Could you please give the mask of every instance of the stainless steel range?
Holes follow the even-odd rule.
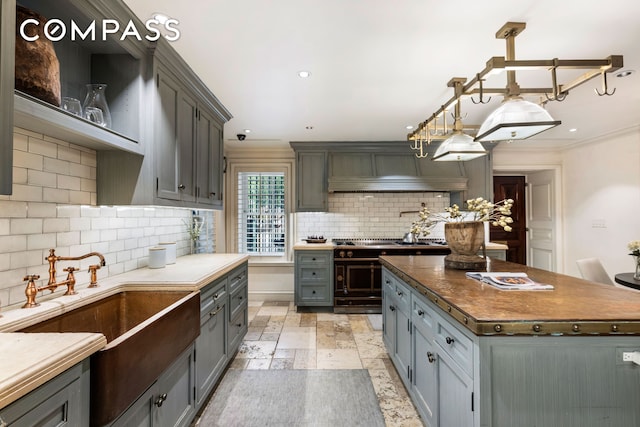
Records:
[[[400,239],[388,238],[390,239],[333,239],[334,247],[334,313],[381,313],[381,265],[377,258],[382,255],[446,255],[450,252],[444,241],[436,239],[426,239],[413,243],[405,243]]]

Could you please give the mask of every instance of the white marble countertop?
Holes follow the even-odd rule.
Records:
[[[59,289],[53,294],[54,298],[41,301],[38,307],[23,309],[19,305],[2,309],[0,320],[0,409],[16,400],[105,346],[107,341],[102,334],[90,333],[22,333],[16,332],[26,327],[124,290],[152,290],[160,287],[164,290],[198,290],[246,261],[249,257],[243,254],[197,254],[177,258],[176,263],[159,269],[142,268],[100,280],[97,288],[77,287],[78,294],[70,296],[63,296],[64,290]]]

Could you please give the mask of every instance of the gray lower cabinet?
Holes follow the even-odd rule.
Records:
[[[230,354],[234,354],[240,346],[242,340],[248,329],[248,267],[246,263],[231,271],[228,276],[229,278],[229,299],[230,303],[229,316],[229,323],[228,346]]]
[[[195,385],[196,406],[198,410],[204,403],[218,381],[228,363],[238,349],[248,329],[248,266],[246,262],[201,289],[201,332],[195,343]]]
[[[384,329],[385,341],[391,357],[405,386],[409,388],[412,374],[411,361],[411,323],[410,319],[411,315],[410,306],[411,293],[408,287],[391,275],[383,275],[383,286],[384,320],[388,321],[390,326]]]
[[[474,341],[470,335],[438,313],[436,308],[421,295],[388,270],[383,268],[383,340],[399,375],[405,384],[423,420],[428,427],[442,426],[451,427],[474,426],[475,419],[473,374],[474,370]]]
[[[294,284],[294,296],[295,304],[300,307],[307,306],[333,306],[333,252],[330,250],[296,250],[294,255],[295,261]]]
[[[195,387],[194,346],[192,345],[150,386],[140,398],[111,425],[115,427],[182,427],[189,426],[196,412],[195,397]]]
[[[213,388],[223,371],[229,358],[228,343],[228,301],[228,278],[226,276],[208,285],[201,290],[201,334],[196,340],[196,404],[198,408],[202,405]]]
[[[66,426],[89,426],[89,359],[84,360],[8,406],[0,410],[0,426],[15,427],[26,427],[39,426],[43,427]]]

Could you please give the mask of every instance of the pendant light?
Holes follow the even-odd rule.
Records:
[[[515,70],[507,70],[507,95],[501,105],[487,117],[481,126],[474,141],[507,141],[525,139],[561,124],[560,120],[554,120],[546,110],[538,105],[523,99],[520,95],[520,88],[516,81]],[[496,38],[502,38],[506,40],[506,61],[515,61],[515,37],[525,28],[525,24],[509,22],[496,33]]]
[[[486,155],[487,152],[480,142],[474,140],[474,138],[464,133],[463,128],[460,111],[460,97],[462,94],[462,84],[467,80],[463,78],[454,78],[449,82],[449,86],[453,85],[457,99],[454,110],[454,117],[455,116],[452,136],[445,140],[441,144],[437,149],[432,160],[437,161],[468,161]],[[447,113],[444,110],[443,115]]]

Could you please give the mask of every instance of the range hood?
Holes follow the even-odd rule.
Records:
[[[352,142],[289,142],[296,153],[314,153],[324,158],[324,173],[327,191],[331,193],[340,192],[458,192],[472,191],[483,195],[486,191],[477,191],[476,186],[481,190],[487,187],[487,178],[491,174],[490,155],[467,162],[435,162],[431,160],[437,144],[432,144],[428,149],[428,158],[417,158],[410,149],[406,141],[392,142],[366,141]],[[297,171],[302,174],[309,171]]]
[[[330,177],[328,181],[328,192],[415,192],[438,191],[464,191],[468,188],[467,183],[468,179],[465,177],[447,177],[439,176],[423,177],[395,175],[389,176],[378,176],[374,177],[360,176],[338,176]]]

